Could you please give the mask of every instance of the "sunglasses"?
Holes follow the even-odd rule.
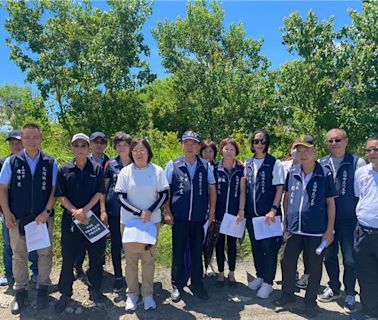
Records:
[[[88,148],[88,145],[86,144],[73,144],[73,147],[76,148]]]
[[[378,152],[378,148],[368,148],[366,150],[365,148],[365,152],[368,154],[371,153],[375,152],[374,153]]]
[[[265,145],[267,143],[265,139],[253,139],[252,142],[252,144],[257,144],[262,143],[260,144]]]
[[[339,143],[344,139],[342,138],[333,138],[335,139],[330,139],[329,138],[328,143],[332,144],[333,143]]]

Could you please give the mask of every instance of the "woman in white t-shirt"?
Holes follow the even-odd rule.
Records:
[[[253,281],[249,282],[248,287],[253,290],[257,290],[257,296],[263,299],[267,299],[273,291],[272,286],[276,271],[277,259],[278,251],[282,241],[282,237],[269,237],[256,239],[255,234],[255,229],[253,222],[260,221],[259,217],[263,217],[265,223],[269,225],[275,222],[276,217],[281,215],[280,205],[285,179],[283,170],[280,161],[268,153],[270,141],[269,135],[265,130],[259,129],[254,132],[250,141],[251,150],[254,156],[246,160],[245,167],[245,176],[247,187],[246,207],[247,229],[252,246],[252,250],[256,272],[256,277]]]
[[[132,220],[137,219],[141,220],[145,223],[152,222],[159,228],[161,217],[160,207],[167,201],[169,185],[164,172],[162,168],[150,162],[153,155],[150,145],[145,139],[132,140],[130,147],[130,157],[133,163],[121,170],[114,190],[119,194],[119,198],[122,206],[121,210],[120,219],[122,226],[126,225]],[[142,260],[142,284],[141,291],[145,310],[157,308],[153,296],[153,283],[155,263],[155,253],[156,249],[155,245],[147,245],[137,242],[123,244],[126,257],[126,266],[125,273],[128,286],[127,292],[126,311],[132,311],[136,309],[139,298],[138,265],[139,258]]]

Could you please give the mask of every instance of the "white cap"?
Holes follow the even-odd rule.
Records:
[[[89,145],[90,141],[89,138],[86,134],[82,133],[77,133],[79,134],[75,134],[72,138],[71,143],[72,143],[78,140],[83,140],[87,142]]]

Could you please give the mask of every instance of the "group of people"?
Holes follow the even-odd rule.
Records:
[[[378,316],[378,300],[375,295],[378,285],[378,135],[368,138],[366,145],[367,166],[364,160],[347,152],[348,138],[344,129],[331,129],[326,136],[326,143],[330,154],[318,161],[314,137],[307,135],[298,137],[291,146],[290,159],[282,162],[269,154],[270,136],[265,130],[257,130],[251,135],[250,146],[253,155],[243,163],[237,160],[239,145],[233,138],[226,138],[219,143],[220,162],[216,163],[217,148],[213,141],[201,141],[199,134],[187,130],[181,137],[182,156],[169,162],[164,170],[152,162],[153,152],[147,139],[133,139],[125,132],[116,132],[113,145],[118,155],[110,160],[103,153],[107,144],[107,138],[102,132],[95,132],[89,137],[82,133],[75,134],[71,141],[73,160],[59,168],[55,160],[41,151],[42,134],[37,125],[27,123],[20,132],[8,136],[12,154],[4,160],[0,175],[0,202],[4,218],[3,232],[9,232],[12,262],[12,271],[9,266],[9,249],[4,282],[8,283],[14,278],[15,297],[11,304],[11,313],[18,314],[26,305],[29,276],[27,251],[24,226],[31,221],[47,225],[51,242],[54,223],[54,206],[56,199],[63,208],[61,231],[62,266],[58,285],[61,296],[55,306],[56,313],[63,313],[71,298],[73,281],[81,272],[84,258],[88,252],[89,267],[86,272],[90,299],[97,304],[103,300],[101,288],[105,255],[106,236],[92,243],[81,232],[74,220],[85,224],[91,211],[109,228],[114,276],[114,291],[121,292],[127,287],[126,311],[135,311],[141,294],[145,311],[157,308],[153,296],[153,285],[156,245],[137,242],[122,243],[122,234],[131,222],[139,221],[153,223],[158,235],[161,221],[172,226],[172,302],[180,301],[190,276],[190,291],[200,299],[209,299],[204,285],[202,258],[205,220],[209,223],[221,222],[226,213],[235,217],[237,223],[246,222],[246,227],[251,243],[256,276],[247,286],[261,299],[268,299],[273,291],[279,251],[283,242],[282,269],[282,295],[273,302],[279,308],[295,300],[295,285],[306,288],[305,311],[309,318],[317,314],[317,301],[328,302],[340,298],[339,264],[338,252],[341,247],[344,269],[343,283],[345,291],[344,309],[352,314],[353,319],[372,319]],[[218,271],[217,288],[237,286],[235,274],[237,238],[229,235],[219,234],[215,249]],[[36,251],[38,264],[37,295],[37,309],[47,308],[52,262],[52,246]],[[254,219],[259,217],[268,225],[282,220],[283,235],[256,239]],[[328,288],[318,295],[324,261],[329,278]],[[296,277],[298,257],[303,252],[305,271],[301,278]],[[359,282],[362,311],[356,312],[356,278]],[[121,265],[122,246],[126,257],[125,281]],[[138,279],[138,260],[142,261],[142,282],[140,290]],[[225,249],[227,243],[228,276],[225,276]],[[186,262],[188,250],[190,254],[190,270]],[[11,148],[15,141],[20,145],[19,149]]]

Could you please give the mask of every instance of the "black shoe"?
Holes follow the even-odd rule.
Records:
[[[113,291],[117,293],[123,290],[124,288],[124,282],[123,278],[118,278],[114,280],[113,285]]]
[[[48,304],[48,287],[46,286],[40,286],[38,290],[37,299],[37,309],[39,310],[47,308]]]
[[[296,301],[295,296],[283,295],[281,297],[275,300],[274,301],[274,305],[278,307],[281,307],[289,303],[295,302]]]
[[[217,288],[223,288],[225,284],[225,280],[217,280],[216,285]]]
[[[102,293],[98,290],[96,289],[89,291],[90,295],[90,300],[91,300],[96,304],[102,303],[104,301],[104,297]]]
[[[171,293],[171,299],[173,302],[177,302],[181,300],[181,290],[177,289],[179,288],[174,288],[172,292]]]
[[[192,288],[192,291],[193,295],[194,295],[203,300],[207,300],[209,297],[207,291],[202,287],[198,288]]]
[[[56,313],[58,313],[59,314],[64,312],[71,298],[63,294],[60,298],[56,303],[54,308]]]
[[[16,291],[16,294],[10,305],[12,314],[15,315],[19,314],[23,308],[27,305],[28,295],[27,291],[24,289]]]
[[[236,287],[237,284],[236,281],[229,280],[231,279],[228,277],[228,286],[230,287],[234,287],[232,288]]]
[[[317,316],[318,312],[317,307],[312,305],[310,306],[311,305],[306,305],[305,308],[305,313],[308,318],[312,318]]]

